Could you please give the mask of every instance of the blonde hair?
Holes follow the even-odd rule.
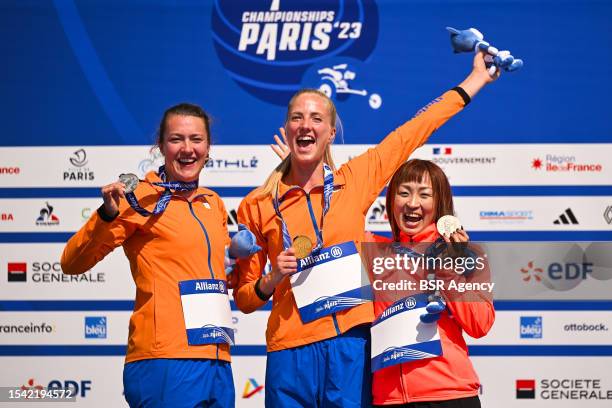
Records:
[[[282,178],[288,173],[291,167],[291,154],[288,154],[274,170],[273,170],[259,190],[258,198],[264,198],[273,194]],[[317,95],[322,98],[327,102],[329,111],[332,128],[335,128],[337,113],[336,108],[332,100],[322,92],[316,89],[305,88],[300,90],[295,94],[294,94],[289,102],[287,110],[285,123],[288,122],[292,106],[297,98],[301,95],[307,93]],[[331,169],[332,171],[336,170],[331,151],[331,144],[328,144],[325,149],[323,160]]]

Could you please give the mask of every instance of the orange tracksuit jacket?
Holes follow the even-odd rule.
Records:
[[[491,300],[482,298],[482,301],[447,301],[447,306],[451,313],[443,312],[438,321],[438,330],[443,352],[443,356],[393,365],[377,371],[373,374],[372,387],[373,403],[377,405],[400,404],[429,401],[441,401],[471,397],[478,395],[480,383],[477,375],[468,356],[468,350],[462,332],[464,331],[471,336],[477,338],[485,336],[494,323],[495,313]],[[434,242],[440,237],[434,223],[411,239],[402,233],[400,237],[400,242]],[[391,303],[387,302],[374,302],[375,316],[380,316]],[[391,242],[387,238],[369,234],[368,241]]]
[[[197,358],[230,360],[228,344],[188,346],[178,283],[183,280],[208,279],[214,278],[225,280],[224,262],[225,246],[230,243],[226,225],[227,215],[223,202],[215,192],[199,186],[196,198],[190,203],[182,197],[173,195],[164,213],[145,218],[133,210],[125,200],[121,199],[119,216],[111,222],[103,221],[96,212],[88,221],[68,242],[62,256],[61,263],[63,271],[68,274],[77,274],[86,272],[115,248],[122,245],[129,262],[132,275],[136,285],[136,296],[134,310],[130,320],[126,362],[156,358]],[[141,206],[151,212],[164,189],[140,182],[135,192]],[[148,182],[161,182],[159,176],[152,171],[145,176]],[[209,237],[212,271],[208,267],[209,248],[206,241],[204,227]],[[114,271],[121,274],[126,271]]]
[[[323,231],[324,247],[353,240],[359,249],[364,237],[365,217],[370,206],[380,193],[396,169],[439,127],[464,107],[465,102],[458,92],[452,90],[447,92],[385,138],[380,144],[348,162],[334,173],[334,189],[329,210],[324,220]],[[368,303],[321,318],[306,324],[302,323],[292,292],[289,279],[285,277],[276,288],[273,297],[273,306],[268,322],[266,334],[268,352],[297,347],[337,336],[358,325],[372,322],[374,317],[372,304]],[[245,313],[253,312],[265,304],[256,294],[254,287],[264,268],[267,256],[275,268],[278,254],[283,251],[281,223],[273,208],[273,196],[258,198],[259,190],[255,189],[241,202],[238,212],[238,221],[247,225],[256,236],[262,251],[246,259],[238,260],[239,281],[234,296],[237,306]],[[322,207],[322,186],[314,188],[307,197],[303,191],[297,190],[290,193],[281,204],[280,209],[292,238],[298,235],[306,235],[316,244],[316,237],[309,214],[307,199],[311,200],[317,222],[321,227]],[[291,187],[281,182],[279,186],[279,198]]]

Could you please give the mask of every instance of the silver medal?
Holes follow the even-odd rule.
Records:
[[[135,174],[129,173],[127,174],[120,174],[119,179],[119,181],[125,184],[125,193],[129,193],[133,192],[136,188],[139,182],[139,178]]]
[[[440,234],[447,237],[462,227],[460,220],[456,217],[451,215],[446,215],[442,217],[437,221],[437,229]]]

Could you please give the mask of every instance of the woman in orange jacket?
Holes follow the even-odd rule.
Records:
[[[372,330],[376,330],[377,324],[394,315],[398,319],[396,323],[405,327],[412,324],[420,326],[421,335],[436,324],[439,339],[437,356],[417,356],[420,351],[431,351],[437,340],[426,346],[421,342],[409,352],[390,363],[393,359],[377,357],[392,354],[393,350],[380,345],[372,349],[373,360],[382,363],[372,365],[376,370],[373,375],[373,401],[375,405],[414,408],[472,408],[481,407],[478,395],[480,384],[469,358],[463,332],[477,338],[484,336],[494,323],[494,315],[491,293],[475,292],[461,298],[441,292],[447,301],[439,300],[443,307],[435,309],[438,319],[410,318],[407,308],[397,313],[395,305],[406,302],[408,298],[417,299],[420,291],[416,290],[404,297],[382,292],[376,294],[387,301],[375,301],[374,306],[376,318]],[[414,159],[405,163],[396,171],[389,184],[386,199],[387,212],[392,232],[392,242],[409,243],[410,248],[419,247],[419,252],[428,253],[427,249],[437,247],[447,252],[446,245],[453,251],[453,243],[461,243],[465,246],[469,239],[468,234],[461,228],[447,235],[441,235],[435,225],[442,216],[455,214],[451,190],[446,174],[437,165],[429,161]],[[446,280],[467,281],[481,280],[487,271],[483,269],[470,274],[455,275]],[[423,270],[416,273],[415,281],[428,278]],[[391,242],[383,237],[373,236],[371,240],[379,242]],[[394,342],[398,342],[398,332],[382,334],[391,335]],[[408,275],[404,273],[395,276],[394,282]],[[416,317],[420,313],[415,307]]]
[[[122,175],[118,181],[102,187],[103,204],[84,226],[68,241],[61,260],[62,270],[68,274],[84,273],[118,246],[123,246],[136,286],[136,296],[134,310],[130,319],[128,344],[123,376],[126,401],[133,407],[191,407],[195,406],[234,407],[234,393],[229,350],[233,335],[224,264],[225,249],[229,242],[226,210],[219,196],[211,190],[197,185],[200,173],[209,156],[210,134],[208,115],[197,105],[181,104],[170,108],[164,114],[159,127],[158,146],[165,157],[165,164],[156,172],[149,172],[142,183],[133,175]]]
[[[335,107],[329,98],[315,90],[301,90],[289,102],[285,126],[290,154],[274,171],[263,186],[251,192],[240,204],[237,218],[255,234],[262,251],[238,263],[239,280],[234,295],[238,307],[247,314],[261,307],[273,296],[273,304],[267,328],[266,406],[336,406],[351,407],[366,406],[371,403],[369,360],[369,325],[374,317],[367,279],[363,281],[357,248],[364,239],[365,214],[396,169],[439,127],[463,108],[480,89],[497,78],[498,74],[490,76],[485,67],[483,55],[479,53],[475,57],[472,72],[459,86],[447,92],[419,111],[415,117],[390,134],[380,144],[335,170],[330,147],[335,135]],[[270,274],[263,275],[267,257],[273,266]]]

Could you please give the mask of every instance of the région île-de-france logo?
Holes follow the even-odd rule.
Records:
[[[237,2],[233,0],[217,0],[214,6],[211,25],[214,44],[218,56],[228,75],[247,92],[264,101],[277,105],[286,105],[292,95],[301,88],[318,88],[332,98],[340,101],[352,96],[367,97],[367,102],[372,109],[379,109],[383,101],[379,94],[369,92],[368,74],[364,63],[376,46],[379,27],[378,9],[374,0],[330,0],[325,2],[304,0],[251,0],[247,2]]]
[[[539,157],[537,157],[531,160],[531,168],[535,170],[543,170],[547,172],[573,172],[578,173],[591,172],[600,173],[603,169],[603,165],[599,163],[579,163],[575,156],[565,156],[561,155],[547,154],[544,160]]]
[[[47,201],[44,206],[40,211],[39,217],[36,220],[36,225],[43,226],[50,226],[59,225],[60,220],[57,216],[53,214],[54,208]]]
[[[251,398],[253,396],[259,393],[263,390],[264,386],[265,385],[259,385],[257,381],[253,378],[249,378],[246,382],[243,392],[242,398],[245,399]]]

